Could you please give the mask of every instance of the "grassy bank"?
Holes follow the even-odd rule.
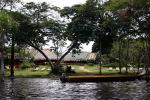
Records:
[[[71,65],[72,70],[74,70],[76,72],[75,75],[80,75],[89,74],[93,74],[96,75],[94,74],[99,74],[99,66],[97,65],[90,66],[90,65],[79,66],[77,65]],[[110,67],[102,67],[101,71],[103,75],[104,74],[119,74],[119,69],[117,69]],[[124,68],[122,71],[123,74],[127,72],[126,71]],[[135,72],[131,71],[127,71],[130,72],[127,74],[132,74]]]
[[[58,76],[51,74],[49,74],[49,73],[51,69],[48,68],[50,67],[41,65],[39,66],[34,68],[20,69],[15,69],[14,73],[15,77],[47,77],[54,78],[58,78]],[[99,66],[97,65],[89,66],[91,65],[78,66],[80,65],[71,65],[71,69],[76,72],[72,74],[75,75],[86,75],[93,74],[91,75],[99,74]],[[120,71],[112,68],[110,70],[110,67],[102,67],[102,74],[118,74],[119,72]],[[6,70],[6,77],[9,77],[10,75],[10,70]],[[125,73],[125,70],[122,70],[123,73]],[[64,66],[64,71],[66,68],[66,66]],[[134,72],[129,72],[129,74],[132,73]]]
[[[15,70],[14,74],[16,78],[17,77],[47,77],[49,73],[45,71],[41,72],[37,71],[34,71],[34,72],[30,70]],[[6,76],[10,76],[10,72],[8,70],[6,73]]]
[[[17,77],[28,77],[26,78],[31,77],[35,78],[33,77],[37,78],[36,77],[46,78],[50,77],[48,78],[57,78],[58,76],[51,74],[49,74],[50,70],[48,66],[45,66],[41,65],[35,68],[20,69],[15,69],[14,72],[14,76]],[[5,76],[8,77],[10,76],[10,71],[8,68],[5,72]]]

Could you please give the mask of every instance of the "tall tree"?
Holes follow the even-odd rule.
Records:
[[[102,46],[106,45],[108,52],[109,45],[110,47],[113,39],[113,31],[111,30],[114,30],[113,27],[111,15],[109,15],[109,13],[104,11],[104,9],[102,3],[98,2],[98,0],[86,0],[88,1],[84,4],[80,5],[75,5],[70,8],[71,7],[66,7],[61,11],[61,15],[69,19],[70,22],[68,23],[67,27],[67,31],[66,33],[68,40],[72,41],[72,44],[77,44],[71,49],[67,49],[70,50],[69,52],[74,48],[79,48],[79,46],[83,43],[88,43],[91,41],[95,41],[94,45],[93,46],[93,51],[100,51],[100,55],[105,52],[105,51]]]
[[[143,36],[144,36],[145,40],[148,43],[147,54],[148,55],[149,55],[149,51],[150,51],[149,48],[150,47],[149,44],[150,37],[149,33],[150,31],[148,27],[150,26],[149,22],[150,16],[149,17],[150,1],[148,0],[111,0],[106,3],[106,9],[108,9],[114,13],[115,15],[115,13],[119,15],[121,19],[124,19],[119,21],[128,23],[125,27],[125,23],[123,26],[119,27],[119,29],[124,29],[124,32],[128,33],[127,36],[136,36],[136,38]],[[148,68],[150,64],[149,58],[150,58],[149,56],[148,57],[147,55],[147,61],[146,65],[147,73],[150,73],[148,72]],[[131,22],[129,23],[127,22]],[[134,32],[131,32],[132,31]]]
[[[0,50],[1,64],[1,76],[4,77],[4,50],[5,42],[8,42],[6,41],[5,41],[5,37],[8,33],[11,28],[12,30],[12,28],[17,26],[17,24],[13,19],[11,16],[10,17],[7,11],[0,11]]]
[[[19,31],[16,37],[16,41],[19,41],[19,43],[25,44],[32,47],[41,53],[46,59],[51,67],[53,73],[55,69],[55,67],[48,57],[42,50],[42,46],[46,45],[48,41],[49,42],[51,40],[53,41],[57,39],[58,40],[63,40],[62,34],[63,29],[63,25],[58,21],[54,20],[49,12],[56,9],[55,7],[51,7],[45,3],[40,3],[36,4],[32,2],[30,3],[25,4],[23,10],[22,8],[23,14],[20,13],[19,16],[14,15],[18,20],[20,23]],[[21,36],[20,34],[21,32]],[[25,19],[22,19],[23,18]],[[20,38],[17,38],[18,37]]]

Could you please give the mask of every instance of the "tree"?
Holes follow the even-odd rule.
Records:
[[[17,5],[15,4],[20,3],[20,0],[1,0],[0,3],[0,10],[5,10],[7,13],[13,11],[11,10],[16,10]],[[11,75],[12,77],[14,73],[13,69],[14,65],[14,40],[13,36],[14,38],[13,33],[11,33],[13,28],[17,28],[15,27],[12,28],[9,28],[7,34],[7,38],[11,38],[12,42],[12,46],[11,55],[11,62],[10,66],[11,70]],[[11,17],[10,14],[9,16]]]
[[[6,35],[8,34],[10,29],[12,29],[12,28],[17,26],[17,24],[13,19],[12,17],[11,19],[11,15],[10,17],[7,11],[0,11],[0,50],[1,64],[1,73],[2,75],[0,76],[4,77],[4,53],[3,55],[4,51],[5,42],[7,42],[5,39]]]
[[[7,9],[7,11],[9,7],[11,9],[16,7],[16,5],[15,4],[20,2],[20,0],[1,0],[0,3],[0,10],[2,10]]]
[[[148,44],[150,39],[149,38],[149,33],[150,31],[148,27],[149,27],[149,16],[150,18],[148,11],[149,13],[150,1],[148,0],[111,0],[106,3],[106,9],[113,12],[114,14],[119,16],[121,20],[119,21],[124,22],[128,23],[129,24],[124,24],[123,27],[121,23],[120,25],[122,26],[117,28],[120,29],[125,29],[121,32],[123,32],[127,33],[126,36],[132,36],[137,38],[138,37],[144,36],[144,37]],[[146,69],[148,69],[147,67],[150,65],[149,62],[149,57],[147,57],[147,62],[146,67],[147,65]],[[147,51],[148,51],[147,55],[149,55],[149,43],[148,46]],[[148,74],[148,70],[147,71]]]
[[[17,17],[15,13],[14,15],[15,17],[20,23],[19,30],[16,35],[16,42],[17,40],[19,44],[25,44],[26,46],[30,46],[32,47],[41,53],[46,59],[51,67],[53,73],[55,73],[55,67],[48,57],[44,53],[42,50],[42,46],[47,45],[45,44],[51,40],[53,41],[58,40],[64,40],[63,35],[62,37],[63,29],[63,24],[62,24],[58,21],[57,21],[50,17],[48,13],[50,10],[54,10],[55,7],[50,7],[45,3],[41,3],[36,4],[32,2],[30,3],[25,4],[23,10],[22,8],[23,14],[16,14],[18,15]],[[22,19],[23,18],[25,19]]]
[[[120,43],[118,51],[119,64],[120,72],[121,74],[121,51],[122,39],[127,38],[129,40],[128,37],[131,35],[133,35],[133,31],[134,31],[133,25],[131,25],[132,20],[131,17],[131,11],[128,6],[129,6],[129,0],[124,0],[120,1],[116,0],[114,0],[106,2],[105,7],[105,9],[111,12],[112,12],[113,15],[116,23],[116,30],[118,31],[116,31],[118,38],[118,40]],[[127,61],[128,59],[128,55],[129,55],[128,51],[129,47],[129,41],[126,41],[128,42],[127,45],[126,61],[129,62]],[[127,64],[126,67],[126,73],[128,69],[127,68]]]

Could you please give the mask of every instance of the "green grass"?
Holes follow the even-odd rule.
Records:
[[[19,70],[15,71],[15,76],[25,76],[23,77],[32,76],[38,77],[41,76],[48,76],[49,72],[48,74],[48,71],[41,71],[43,72],[37,71],[33,71],[35,72],[28,70],[22,70],[18,71]]]
[[[50,76],[49,72],[51,72],[47,70],[49,67],[50,66],[40,65],[36,68],[40,69],[38,71],[34,71],[35,68],[21,69],[15,69],[14,72],[15,77],[57,77],[52,74]],[[9,77],[10,75],[10,70],[6,70],[5,73],[6,77]],[[45,68],[45,70],[40,70],[43,68]]]
[[[81,66],[75,65],[71,65],[72,68],[76,73],[77,76],[79,73],[79,75],[84,74],[99,74],[99,67],[100,66],[96,65],[91,66],[86,64],[87,65]],[[109,67],[102,67],[102,74],[118,74],[119,72],[120,71],[115,69],[109,70]],[[125,70],[122,70],[122,73],[125,73]],[[84,70],[80,68],[81,67],[85,68],[84,69]],[[87,69],[89,72],[86,72]],[[130,72],[128,73],[132,73],[134,72]]]
[[[38,68],[39,70],[35,71],[34,69],[36,68],[21,69],[23,70],[19,69],[15,69],[14,75],[16,76],[14,77],[48,77],[55,78],[59,77],[54,75],[53,74],[49,75],[49,71],[47,70],[46,69],[49,69],[49,66],[41,65],[39,65]],[[78,75],[93,74],[99,74],[99,66],[97,65],[89,66],[91,65],[78,66],[80,65],[71,65],[72,71],[73,69],[76,73],[73,75]],[[110,70],[109,71],[108,67],[102,67],[102,74],[117,74],[120,72],[114,69]],[[6,73],[6,77],[10,76],[10,71],[8,70],[4,73]],[[46,68],[45,69],[45,70],[41,70],[42,68]],[[66,69],[66,66],[64,66],[64,69]],[[124,70],[123,73],[125,72]]]
[[[38,67],[39,69],[46,68],[46,69],[51,68],[49,66],[45,65],[39,65]]]
[[[14,73],[15,77],[46,77],[50,74],[49,73],[48,71],[38,71],[24,70],[15,70]],[[6,76],[10,76],[10,72],[8,71],[6,71]]]
[[[96,65],[93,66],[85,65],[84,68],[96,74],[100,73],[99,72],[99,67]]]

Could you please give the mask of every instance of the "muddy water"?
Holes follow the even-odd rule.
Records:
[[[47,78],[17,78],[12,81],[8,79],[6,79],[4,83],[0,83],[0,100],[150,100],[150,83],[147,83],[144,81],[122,82],[117,82],[109,83],[103,82],[105,83],[62,83],[58,80],[55,80]]]

